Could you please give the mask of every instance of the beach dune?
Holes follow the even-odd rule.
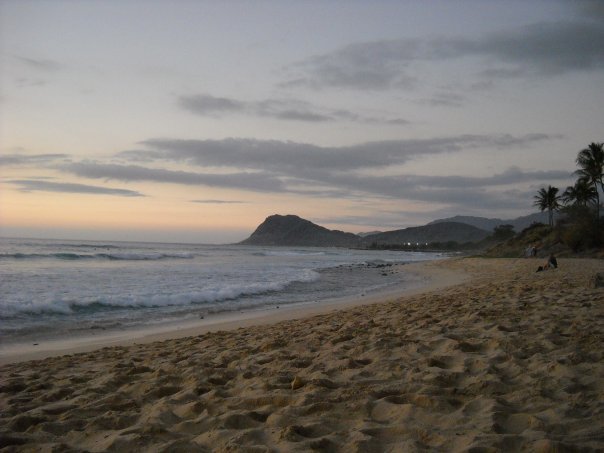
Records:
[[[428,263],[426,269],[455,271],[470,277],[463,283],[442,289],[275,323],[135,345],[107,347],[96,351],[5,365],[0,368],[0,447],[10,451],[327,451],[342,452],[427,451],[596,451],[604,449],[604,291],[596,275],[604,275],[604,260],[560,260],[558,269],[535,274],[537,261],[475,258]]]

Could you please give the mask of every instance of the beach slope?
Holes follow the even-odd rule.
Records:
[[[0,370],[0,446],[12,450],[163,451],[426,451],[512,451],[587,451],[604,449],[604,290],[596,275],[604,275],[604,260],[561,260],[559,269],[536,273],[537,261],[475,258],[429,263],[471,276],[464,284],[384,302],[276,323],[131,346],[110,347],[92,352],[5,365]]]

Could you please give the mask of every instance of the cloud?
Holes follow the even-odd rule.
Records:
[[[319,113],[311,108],[309,104],[301,102],[291,102],[270,100],[272,101],[265,101],[256,105],[255,111],[260,116],[270,117],[282,120],[289,120],[309,122],[325,122],[332,121],[343,118],[333,112],[325,113]]]
[[[481,42],[474,43],[459,41],[456,46],[461,54],[480,54],[501,62],[512,64],[514,69],[526,74],[533,74],[544,76],[560,74],[568,72],[604,69],[604,28],[601,23],[583,22],[558,22],[533,24],[519,29],[512,33],[499,33],[491,35]],[[511,76],[519,75],[512,71]]]
[[[112,195],[130,197],[138,197],[145,196],[140,193],[135,191],[102,187],[72,183],[62,183],[39,180],[11,180],[10,183],[18,186],[20,191],[25,192],[39,191],[50,192],[72,193],[85,194],[97,194]]]
[[[531,204],[532,196],[512,190],[502,190],[501,187],[527,182],[542,181],[552,182],[556,180],[567,181],[572,177],[569,172],[551,171],[526,172],[513,168],[501,173],[486,177],[440,176],[410,175],[378,176],[363,176],[348,174],[327,174],[319,175],[320,182],[333,185],[345,191],[369,194],[385,197],[441,204],[450,204],[465,207],[491,209],[495,206],[501,209],[515,209],[525,207]]]
[[[524,171],[516,167],[511,167],[504,171],[504,172],[487,177],[446,176],[424,176],[410,175],[403,177],[405,184],[414,187],[449,188],[470,188],[496,186],[537,181],[542,181],[565,180],[572,176],[572,172],[554,170],[546,171]]]
[[[604,18],[604,2],[601,0],[575,0],[575,4],[579,5],[579,11],[584,14],[587,18],[601,22]]]
[[[568,171],[528,171],[513,167],[489,176],[437,176],[410,174],[393,174],[397,168],[411,160],[427,156],[476,149],[487,152],[526,148],[536,143],[548,142],[560,138],[556,135],[535,133],[519,136],[506,134],[494,135],[464,135],[427,139],[372,142],[340,147],[323,147],[303,143],[249,139],[199,140],[151,139],[140,142],[144,149],[122,152],[117,157],[138,162],[145,161],[149,166],[98,162],[81,162],[60,164],[54,168],[80,177],[131,182],[143,181],[198,186],[207,186],[267,193],[283,193],[302,194],[308,197],[327,198],[366,199],[368,195],[375,198],[401,199],[438,205],[457,206],[465,211],[469,209],[516,209],[529,207],[533,197],[529,194],[518,191],[517,187],[542,182],[570,181],[571,175]],[[212,168],[209,172],[198,172],[152,168],[153,164],[160,165],[174,164]],[[205,204],[241,203],[237,201],[204,199],[190,202]],[[216,173],[215,168],[222,168],[222,172]]]
[[[417,79],[409,74],[407,70],[410,63],[418,53],[418,48],[421,44],[419,40],[404,40],[367,42],[351,44],[328,54],[313,56],[288,68],[299,75],[283,83],[284,87],[306,86],[318,89],[331,87],[378,90],[390,88],[402,88],[409,89],[415,87],[417,83]]]
[[[17,87],[20,88],[24,88],[41,87],[46,85],[48,81],[38,78],[19,77],[15,81]]]
[[[214,116],[218,114],[235,113],[258,116],[270,117],[285,120],[291,120],[311,122],[321,122],[335,120],[331,116],[314,112],[308,103],[298,101],[272,100],[268,100],[256,102],[247,102],[226,98],[216,97],[209,95],[189,95],[179,97],[178,102],[181,107],[195,114],[202,116]]]
[[[63,66],[56,61],[48,59],[34,58],[16,55],[13,55],[13,58],[29,68],[37,71],[48,72],[54,72],[61,69]]]
[[[259,101],[241,101],[233,99],[213,96],[205,94],[181,96],[178,99],[178,104],[184,109],[199,116],[221,116],[227,114],[238,114],[271,118],[289,121],[314,122],[347,121],[369,123],[380,123],[402,125],[409,123],[405,119],[361,115],[342,109],[332,109],[318,108],[307,102],[296,100],[285,100],[271,99]]]
[[[461,107],[465,101],[465,97],[457,93],[445,92],[441,92],[433,95],[432,97],[418,100],[418,103],[432,106],[441,107]]]
[[[231,112],[240,112],[245,111],[247,107],[245,103],[226,98],[216,97],[208,95],[192,95],[190,96],[183,96],[179,97],[178,102],[181,107],[193,113],[200,115],[211,115],[216,113]]]
[[[190,172],[159,169],[130,165],[107,164],[92,162],[80,162],[58,166],[60,170],[82,177],[101,179],[110,179],[130,182],[135,181],[148,181],[186,185],[194,185],[252,190],[262,192],[269,192],[278,191],[284,188],[283,182],[278,178],[264,172],[243,172],[223,174]]]
[[[33,155],[23,154],[9,154],[5,155],[0,155],[0,166],[10,166],[33,165],[50,162],[57,160],[68,159],[70,156],[66,154],[37,154]]]
[[[108,164],[95,162],[84,162],[61,165],[59,169],[82,177],[133,182],[139,181],[220,187],[274,193],[289,192],[309,196],[356,199],[370,197],[403,199],[442,205],[447,204],[476,209],[493,207],[515,209],[529,206],[533,198],[517,191],[515,185],[539,182],[567,181],[572,176],[567,171],[526,171],[514,166],[494,175],[483,177],[461,176],[439,176],[398,174],[374,175],[366,172],[374,169],[393,168],[408,161],[422,156],[454,152],[470,149],[501,150],[526,147],[539,142],[554,140],[559,137],[545,134],[529,134],[522,136],[502,135],[464,135],[432,139],[374,142],[345,147],[322,147],[301,143],[247,139],[203,140],[153,139],[141,142],[147,149],[120,153],[120,158],[146,159],[150,162],[174,163],[207,167],[228,167],[230,172],[220,174],[159,169],[135,165]],[[221,200],[192,200],[199,203],[219,203]]]
[[[288,68],[294,75],[283,86],[305,86],[313,88],[339,88],[383,90],[395,88],[410,89],[416,87],[419,63],[458,60],[470,57],[485,59],[486,63],[494,66],[481,73],[484,78],[505,78],[534,75],[541,76],[551,76],[572,72],[604,69],[604,28],[599,21],[568,21],[552,23],[539,23],[484,36],[478,39],[443,37],[438,38],[386,40],[352,44],[329,53],[308,58]]]
[[[179,162],[201,166],[241,168],[272,172],[294,176],[305,177],[315,171],[346,171],[383,168],[402,164],[420,157],[472,149],[507,149],[525,147],[535,143],[558,139],[560,136],[536,133],[519,136],[506,134],[496,135],[464,135],[427,139],[380,141],[340,147],[323,147],[309,144],[286,141],[229,138],[221,140],[150,139],[140,143],[148,150],[124,151],[118,157],[135,160],[152,159]]]
[[[336,224],[343,225],[354,225],[364,227],[373,227],[380,224],[380,228],[397,229],[401,228],[401,224],[404,223],[404,219],[406,216],[406,212],[397,212],[393,214],[388,214],[380,212],[371,212],[371,215],[357,215],[331,216],[318,218],[314,218],[313,222],[322,225]]]
[[[506,186],[537,181],[544,181],[551,182],[557,180],[567,181],[571,175],[567,172],[525,172],[515,169],[486,177],[444,176],[408,175],[399,175],[384,177],[362,176],[332,177],[333,183],[341,187],[382,196],[429,203],[454,205],[465,207],[488,209],[496,206],[500,209],[508,209],[526,207],[527,201],[532,199],[510,189],[505,190]]]

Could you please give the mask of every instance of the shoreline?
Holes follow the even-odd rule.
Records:
[[[188,337],[224,330],[229,331],[247,327],[272,324],[287,320],[302,319],[337,310],[384,302],[393,299],[436,290],[461,283],[468,278],[465,274],[428,265],[441,260],[415,262],[397,265],[403,272],[422,278],[421,282],[405,286],[396,286],[379,291],[374,294],[352,296],[313,303],[282,305],[277,309],[270,308],[210,314],[199,320],[177,321],[162,325],[110,332],[96,336],[79,337],[72,339],[60,339],[40,340],[37,344],[27,343],[18,343],[0,347],[0,365],[36,360],[63,355],[89,352],[106,347],[135,345]]]

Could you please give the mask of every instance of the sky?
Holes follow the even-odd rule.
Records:
[[[239,1],[73,0],[0,0],[0,236],[217,243],[242,241],[270,214],[295,214],[329,228],[357,232],[398,229],[460,214],[508,219],[535,212],[533,197],[539,188],[550,185],[563,189],[574,182],[575,156],[591,142],[604,142],[604,1],[448,0],[444,1],[378,0]]]

